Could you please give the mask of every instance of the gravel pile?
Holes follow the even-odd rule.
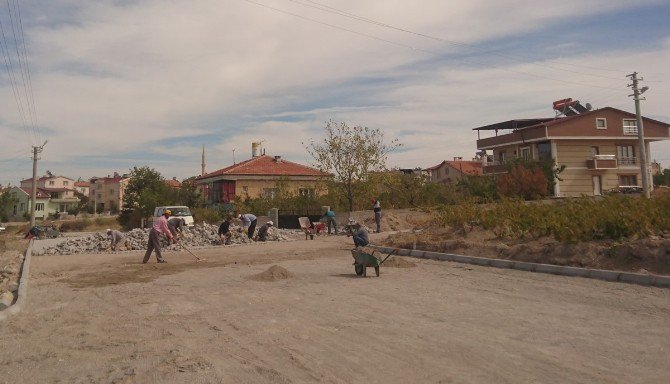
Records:
[[[103,252],[109,248],[110,242],[106,234],[102,232],[91,235],[69,239],[50,247],[34,251],[32,255],[53,255]],[[193,227],[186,227],[179,236],[180,240],[179,244],[168,245],[166,236],[160,236],[161,245],[164,250],[181,250],[180,244],[189,247],[211,246],[222,244],[218,235],[218,225],[204,224],[198,224]],[[126,250],[146,250],[149,236],[149,229],[134,229],[125,234]],[[254,241],[248,238],[244,229],[238,226],[230,225],[231,235],[230,244],[240,244],[253,243]],[[268,241],[284,241],[291,240],[295,230],[285,230],[272,227],[268,232]],[[124,250],[123,244],[117,245],[117,250]]]

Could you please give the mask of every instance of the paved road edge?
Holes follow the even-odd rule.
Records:
[[[628,272],[555,265],[516,261],[512,260],[488,258],[444,253],[369,245],[383,252],[388,253],[394,250],[396,255],[444,261],[449,261],[483,266],[487,266],[505,269],[514,269],[522,271],[552,274],[566,276],[573,276],[603,280],[613,282],[619,282],[664,288],[670,288],[670,276],[647,274],[641,274]]]
[[[7,319],[10,316],[19,313],[25,303],[27,296],[30,264],[33,244],[34,240],[32,238],[24,255],[23,263],[21,269],[21,276],[19,281],[18,296],[13,305],[0,312],[0,321]]]

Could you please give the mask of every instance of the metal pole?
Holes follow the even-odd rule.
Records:
[[[644,130],[640,107],[640,100],[646,99],[639,96],[649,88],[644,87],[642,91],[638,88],[638,80],[643,80],[643,78],[637,78],[637,72],[634,72],[626,77],[631,77],[633,83],[631,84],[634,93],[628,96],[633,96],[634,98],[636,114],[639,152],[640,166],[644,195],[646,198],[650,198],[650,187],[648,169],[647,171],[648,162],[645,143],[644,140]]]

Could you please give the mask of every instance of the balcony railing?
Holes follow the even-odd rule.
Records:
[[[617,159],[615,155],[594,155],[592,159],[587,159],[586,161],[587,169],[591,170],[606,169],[617,169]]]
[[[619,166],[635,166],[637,162],[636,157],[623,157],[619,156],[621,157],[617,157],[617,161]]]
[[[483,166],[483,173],[485,174],[489,174],[506,173],[507,169],[506,165],[501,164],[498,162],[493,162]]]
[[[638,134],[638,130],[636,126],[624,126],[623,129],[623,134],[627,136],[629,135],[631,136],[635,136]]]

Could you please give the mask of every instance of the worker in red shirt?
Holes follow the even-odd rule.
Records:
[[[162,216],[155,221],[150,231],[147,249],[142,263],[147,263],[149,260],[152,252],[155,248],[157,261],[159,263],[166,263],[167,261],[163,259],[161,252],[159,237],[161,233],[174,243],[178,242],[170,230],[168,224],[168,219],[171,214],[171,210],[165,210]]]

